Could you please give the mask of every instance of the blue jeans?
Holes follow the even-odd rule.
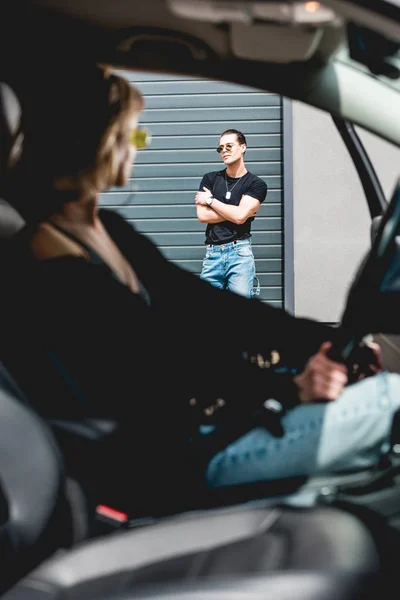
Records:
[[[206,254],[204,259],[200,278],[207,281],[218,288],[225,289],[250,298],[259,293],[259,285],[254,293],[253,288],[255,277],[255,263],[251,245],[250,239],[245,239],[219,245],[207,245]]]
[[[400,375],[384,372],[347,387],[335,402],[302,405],[288,411],[282,420],[285,435],[281,438],[276,438],[263,428],[256,428],[221,451],[210,461],[206,474],[209,487],[220,487],[244,483],[277,479],[294,476],[323,475],[372,467],[388,449],[393,416],[400,407]]]

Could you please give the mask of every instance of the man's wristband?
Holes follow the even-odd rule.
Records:
[[[211,207],[212,203],[214,199],[213,196],[209,196],[211,197],[206,198],[205,203],[206,201],[207,206]]]

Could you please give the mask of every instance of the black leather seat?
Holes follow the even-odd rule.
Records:
[[[287,508],[254,506],[220,510],[168,519],[156,524],[111,535],[81,544],[74,549],[57,554],[38,568],[5,595],[5,600],[58,600],[114,598],[136,598],[139,593],[154,586],[168,586],[177,593],[183,585],[190,591],[197,586],[226,585],[230,580],[230,589],[257,583],[260,591],[275,599],[288,597],[288,588],[303,580],[303,595],[292,589],[292,598],[348,598],[348,591],[354,592],[353,584],[369,586],[378,579],[380,563],[372,537],[366,528],[352,515],[327,507],[300,510]],[[347,577],[352,584],[343,596],[336,582]],[[276,594],[283,585],[284,595]],[[315,595],[317,589],[321,594]]]
[[[64,476],[62,468],[62,460],[54,440],[46,425],[25,405],[23,397],[16,399],[17,387],[8,377],[0,363],[0,565],[0,591],[5,589],[54,552],[58,548],[70,545],[70,513],[64,490]]]
[[[384,583],[374,576],[361,577],[352,573],[338,574],[332,571],[322,572],[291,572],[241,577],[237,576],[215,580],[211,579],[195,583],[185,583],[142,585],[130,590],[113,592],[105,587],[98,588],[94,594],[81,589],[58,592],[50,587],[45,588],[38,582],[20,586],[3,597],[7,600],[88,600],[92,599],[101,600],[265,600],[270,598],[274,600],[341,600],[394,600],[396,596],[385,587],[384,596],[379,589]]]
[[[337,578],[336,574],[330,572],[321,574],[310,573],[272,574],[261,577],[241,578],[204,582],[195,585],[189,584],[145,587],[134,592],[121,593],[114,595],[102,593],[96,597],[100,600],[262,600],[269,598],[276,600],[293,600],[294,594],[297,600],[371,600],[376,597],[378,584],[375,579],[361,582],[359,578],[349,574]],[[17,600],[35,599],[32,595],[26,596],[19,595]],[[67,600],[79,597],[67,595],[62,597]],[[387,592],[383,598],[395,598]],[[83,599],[89,596],[78,596]]]

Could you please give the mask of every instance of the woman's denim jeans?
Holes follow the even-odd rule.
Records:
[[[328,473],[349,471],[374,466],[388,449],[393,415],[400,407],[400,375],[384,372],[347,387],[338,400],[332,402],[301,405],[287,412],[282,421],[285,434],[282,438],[276,438],[263,428],[254,429],[219,453],[210,461],[206,474],[209,487],[217,487],[303,475],[323,475]]]
[[[259,293],[259,287],[257,287],[257,291],[253,291],[253,287],[255,278],[255,262],[250,239],[246,239],[219,245],[207,245],[205,258],[204,258],[200,278],[207,281],[217,288],[228,289],[235,293],[245,296],[249,298]]]

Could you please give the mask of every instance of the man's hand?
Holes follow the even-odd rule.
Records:
[[[336,400],[343,390],[348,380],[347,369],[345,365],[335,362],[328,358],[327,353],[332,345],[330,342],[325,342],[321,346],[318,352],[309,359],[302,373],[294,377],[294,381],[299,391],[299,396],[301,403],[309,403],[315,401],[331,401]]]
[[[206,206],[207,206],[206,199],[212,197],[212,193],[211,192],[208,188],[204,187],[203,188],[204,191],[198,191],[196,194],[195,199],[195,203],[199,205]]]

